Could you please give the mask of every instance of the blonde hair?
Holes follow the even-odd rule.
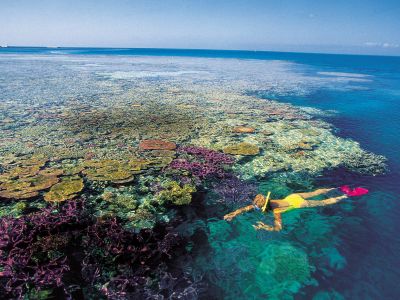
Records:
[[[254,198],[253,203],[254,205],[261,209],[265,204],[266,200],[265,196],[261,195],[263,194],[259,194]]]

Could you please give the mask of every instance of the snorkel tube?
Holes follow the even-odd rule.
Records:
[[[265,212],[267,207],[267,203],[268,204],[271,192],[269,191],[266,197],[264,206],[262,208],[262,212]]]

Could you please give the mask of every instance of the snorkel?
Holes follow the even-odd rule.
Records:
[[[269,191],[265,200],[265,203],[262,209],[262,212],[265,212],[266,209],[268,204],[271,192]]]
[[[272,193],[268,192],[267,197],[261,194],[256,195],[256,196],[253,201],[253,204],[256,210],[260,210],[263,212],[267,211],[268,210],[268,206],[270,195]]]

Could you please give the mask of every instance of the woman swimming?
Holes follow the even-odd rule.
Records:
[[[327,193],[338,188],[318,189],[312,192],[304,193],[297,193],[291,194],[283,199],[277,200],[269,200],[270,192],[266,197],[260,194],[257,195],[253,201],[253,204],[236,210],[224,216],[224,220],[230,221],[238,215],[255,209],[264,211],[272,210],[274,217],[274,226],[267,225],[260,221],[255,225],[252,226],[257,230],[262,229],[270,231],[280,231],[282,228],[282,221],[281,214],[297,208],[302,208],[324,206],[334,204],[350,196],[360,196],[368,193],[368,190],[360,187],[351,190],[348,186],[343,186],[339,188],[343,195],[322,200],[307,200],[310,198]]]

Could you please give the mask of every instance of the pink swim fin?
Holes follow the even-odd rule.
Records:
[[[352,197],[355,196],[361,196],[369,193],[369,190],[361,187],[357,187],[353,189],[346,185],[340,187],[340,190],[348,196]]]

